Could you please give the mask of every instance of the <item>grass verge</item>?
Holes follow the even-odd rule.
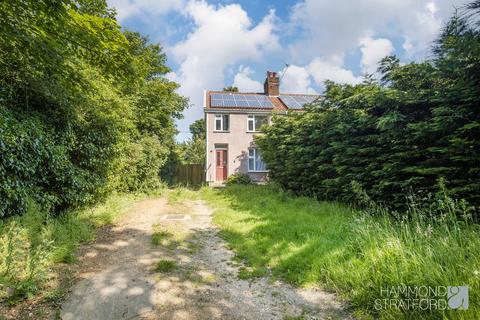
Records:
[[[410,220],[393,221],[388,215],[373,216],[336,203],[320,202],[304,197],[294,197],[272,186],[232,186],[222,189],[202,188],[202,196],[216,209],[214,221],[221,229],[221,233],[235,251],[239,258],[245,260],[251,269],[249,273],[243,272],[244,277],[263,273],[264,268],[270,269],[273,275],[296,285],[305,286],[313,285],[337,292],[348,301],[358,318],[407,319],[480,319],[479,297],[480,287],[480,227],[474,224],[452,218],[445,212],[434,220],[418,214]],[[469,285],[469,308],[465,310],[442,310],[400,309],[382,306],[382,288],[405,286],[446,286]]]
[[[75,252],[80,244],[94,239],[98,228],[112,223],[129,210],[135,201],[152,196],[153,192],[148,194],[131,194],[113,195],[103,202],[95,206],[68,212],[59,216],[52,216],[32,203],[25,214],[0,221],[0,313],[13,318],[21,318],[25,311],[22,305],[24,301],[30,306],[36,304],[41,305],[45,302],[59,302],[63,296],[73,271],[68,265],[75,262]],[[48,317],[44,313],[49,311],[39,308],[32,316],[41,318]],[[26,310],[29,317],[30,310]]]
[[[171,205],[184,207],[183,201],[187,200],[195,200],[199,199],[199,195],[198,190],[193,189],[180,186],[168,191],[167,195],[168,203]]]

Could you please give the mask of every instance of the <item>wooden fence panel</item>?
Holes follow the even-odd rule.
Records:
[[[177,166],[175,174],[174,183],[177,184],[191,186],[197,186],[201,185],[205,182],[205,178],[204,165],[202,164],[183,164]]]

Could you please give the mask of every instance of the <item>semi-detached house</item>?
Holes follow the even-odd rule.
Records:
[[[270,124],[272,114],[285,114],[290,110],[301,111],[304,105],[310,103],[316,99],[318,95],[286,93],[279,93],[280,80],[276,72],[268,72],[264,85],[264,93],[248,93],[217,91],[205,91],[204,104],[206,131],[206,183],[225,181],[229,176],[238,172],[247,173],[255,181],[261,182],[267,179],[268,169],[262,160],[261,154],[254,142],[254,135],[261,133],[261,127]]]

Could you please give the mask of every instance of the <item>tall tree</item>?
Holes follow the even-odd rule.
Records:
[[[115,11],[107,7],[105,0],[61,0],[57,1],[37,0],[0,2],[0,96],[0,216],[24,212],[29,198],[56,212],[97,200],[114,189],[129,190],[152,187],[158,184],[158,173],[174,143],[175,121],[189,102],[174,92],[178,85],[162,77],[169,70],[165,65],[166,58],[159,45],[150,44],[147,38],[128,31],[123,32],[115,19]]]
[[[205,119],[202,118],[195,121],[189,126],[190,133],[192,134],[192,138],[193,140],[198,139],[205,139],[206,134],[205,130]]]
[[[223,91],[230,92],[236,92],[240,91],[238,89],[238,87],[234,86],[227,86],[229,87],[225,87],[224,86]]]

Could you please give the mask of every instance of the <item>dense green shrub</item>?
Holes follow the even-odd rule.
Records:
[[[48,131],[40,120],[38,115],[32,115],[24,119],[17,119],[12,112],[0,105],[0,196],[1,200],[0,207],[0,216],[22,212],[26,210],[29,197],[46,207],[66,201],[73,203],[80,199],[72,199],[75,193],[75,187],[80,187],[82,177],[81,172],[76,172],[68,156],[68,149],[63,145],[56,145],[52,133]],[[72,194],[55,192],[60,185],[72,185]],[[72,182],[76,174],[78,181],[76,185]],[[46,183],[51,178],[51,185]],[[82,195],[81,191],[77,197]]]
[[[262,150],[262,156],[270,171],[270,177],[283,186],[298,193],[313,195],[321,199],[333,199],[352,200],[351,183],[356,180],[375,201],[379,201],[391,207],[405,209],[406,197],[413,189],[420,198],[432,198],[438,178],[443,176],[452,195],[480,205],[480,81],[480,30],[478,25],[470,21],[469,14],[454,17],[448,24],[434,47],[435,56],[431,61],[401,65],[396,57],[386,57],[380,64],[380,81],[374,81],[370,79],[359,85],[341,85],[327,82],[324,97],[309,107],[305,113],[277,117],[273,125],[265,129],[265,135],[257,137],[257,143]]]
[[[189,103],[175,92],[179,85],[162,77],[170,70],[165,66],[166,58],[159,45],[149,44],[148,39],[136,33],[122,30],[116,20],[114,11],[102,0],[89,1],[67,0],[53,2],[44,0],[4,1],[0,3],[0,75],[0,217],[26,212],[26,199],[32,199],[44,209],[57,212],[91,203],[107,195],[114,190],[143,190],[159,186],[159,174],[174,143],[175,122]]]
[[[161,169],[166,161],[167,153],[168,149],[164,148],[157,138],[153,137],[144,136],[136,143],[129,144],[129,150],[126,150],[124,157],[125,159],[123,173],[121,176],[122,181],[121,184],[125,191],[131,191],[155,189],[161,186],[160,176],[159,174]]]
[[[239,172],[229,176],[227,179],[227,185],[233,185],[238,184],[242,185],[249,184],[253,183],[251,178],[248,174],[240,172]]]

